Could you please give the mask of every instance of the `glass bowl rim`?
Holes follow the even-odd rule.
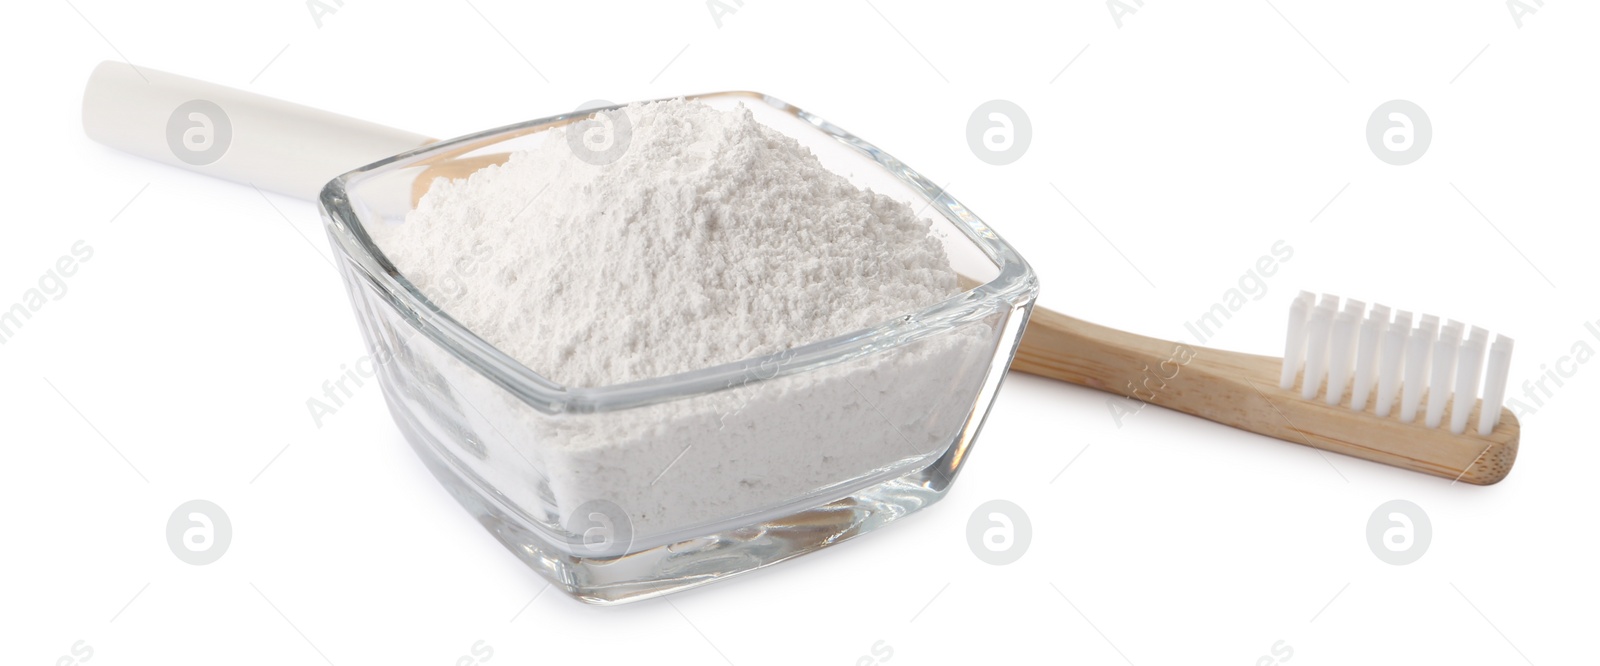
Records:
[[[794,116],[871,160],[927,201],[927,208],[940,212],[999,269],[995,277],[925,308],[897,316],[887,322],[774,353],[658,377],[595,387],[566,387],[538,373],[481,338],[443,311],[397,270],[370,237],[350,201],[349,188],[388,172],[417,166],[426,160],[471,152],[506,139],[545,130],[627,104],[596,107],[507,125],[421,146],[337,176],[324,187],[318,199],[331,243],[389,305],[412,325],[465,364],[536,409],[549,414],[615,411],[709,393],[807,372],[849,360],[898,348],[1035,297],[1039,284],[1031,267],[1010,244],[939,186],[884,151],[816,115],[766,94],[749,91],[725,91],[639,101],[645,103],[674,99],[705,100],[728,98],[757,101]]]

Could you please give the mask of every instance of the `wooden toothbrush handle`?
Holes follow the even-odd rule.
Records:
[[[1494,484],[1507,476],[1516,458],[1521,426],[1510,410],[1503,410],[1500,423],[1488,437],[1479,437],[1473,429],[1457,436],[1445,428],[1427,428],[1419,422],[1403,423],[1395,416],[1377,418],[1371,405],[1361,413],[1344,406],[1328,406],[1320,394],[1310,401],[1301,398],[1298,390],[1283,390],[1277,385],[1281,359],[1214,349],[1142,336],[1095,324],[1035,306],[1012,366],[1014,370],[1082,385],[1115,394],[1106,407],[1119,426],[1147,403],[1164,407],[1278,439],[1478,485]]]

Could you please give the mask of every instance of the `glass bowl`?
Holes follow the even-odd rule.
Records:
[[[342,175],[328,184],[319,198],[327,233],[391,413],[408,442],[450,493],[511,551],[567,594],[589,603],[618,603],[682,590],[766,566],[866,533],[932,504],[946,493],[968,455],[1011,361],[1039,286],[1028,264],[988,226],[929,180],[867,142],[781,100],[747,91],[690,97],[721,109],[744,105],[757,120],[804,144],[828,167],[861,187],[904,201],[927,217],[963,279],[963,293],[872,327],[765,356],[647,380],[592,388],[565,388],[517,362],[455,321],[391,264],[375,241],[384,226],[400,224],[435,177],[463,177],[548,138],[551,129],[587,119],[595,109],[531,121],[428,145]]]

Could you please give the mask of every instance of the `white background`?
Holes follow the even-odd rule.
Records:
[[[41,665],[91,646],[90,663],[455,663],[481,639],[496,663],[855,663],[876,645],[897,663],[1272,663],[1290,647],[1289,664],[1592,662],[1596,609],[1594,403],[1600,392],[1600,363],[1581,364],[1537,413],[1525,415],[1521,458],[1505,483],[1481,488],[1315,451],[1152,408],[1116,426],[1100,393],[1020,375],[1006,384],[966,469],[946,501],[887,530],[771,569],[656,602],[593,609],[551,591],[468,517],[413,458],[371,384],[318,429],[304,403],[364,353],[312,205],[145,162],[88,142],[79,127],[81,84],[100,59],[122,59],[441,137],[567,111],[590,99],[630,100],[723,89],[759,89],[821,114],[931,176],[1018,246],[1042,276],[1041,305],[1129,330],[1176,339],[1281,238],[1295,254],[1209,345],[1279,354],[1283,311],[1297,289],[1325,291],[1465,320],[1517,338],[1512,393],[1583,343],[1600,348],[1583,323],[1600,320],[1596,261],[1596,6],[1552,0],[1517,24],[1502,2],[1147,2],[1118,26],[1103,1],[956,7],[892,0],[789,4],[751,0],[717,25],[704,3],[346,2],[318,25],[300,1],[134,3],[54,0],[13,6],[0,29],[8,88],[7,237],[0,244],[0,307],[11,307],[79,239],[95,249],[68,286],[0,347],[0,402],[5,410],[0,662]],[[191,567],[168,551],[164,525],[175,506],[197,497],[218,503],[233,521],[234,541],[216,564]],[[1031,516],[1033,543],[1018,563],[996,567],[979,562],[964,540],[968,514],[987,499],[1011,499]],[[1433,142],[1419,162],[1396,167],[1377,160],[1364,139],[1368,114],[1391,98],[1417,102],[1432,120]],[[1020,104],[1034,126],[1027,154],[1008,167],[985,164],[966,145],[967,116],[991,98]],[[1416,564],[1389,566],[1368,550],[1366,521],[1381,502],[1413,500],[1430,516],[1434,540]]]

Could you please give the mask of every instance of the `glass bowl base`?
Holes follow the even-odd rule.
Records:
[[[935,503],[947,492],[952,471],[959,466],[961,446],[949,446],[946,454],[921,468],[842,497],[788,515],[606,559],[579,557],[563,551],[463,475],[436,436],[406,409],[394,409],[387,385],[384,391],[399,429],[429,470],[468,512],[509,550],[558,589],[587,604],[608,605],[637,601],[689,589],[775,564],[865,534]]]

